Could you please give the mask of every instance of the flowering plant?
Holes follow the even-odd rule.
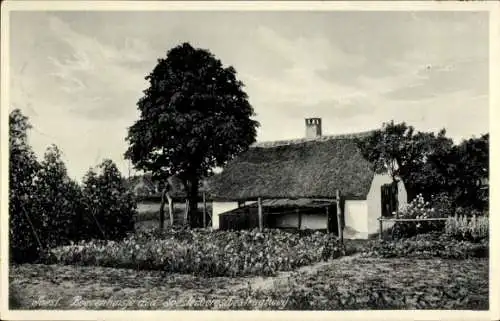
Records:
[[[400,207],[398,212],[400,218],[415,219],[422,219],[422,221],[412,222],[396,222],[393,227],[392,234],[393,238],[397,239],[405,237],[410,237],[417,234],[426,233],[430,231],[442,229],[443,227],[443,223],[438,221],[425,221],[425,219],[439,217],[439,213],[431,205],[427,200],[426,202],[422,194],[418,194],[411,202]]]
[[[489,234],[489,224],[487,216],[479,216],[473,215],[472,217],[468,217],[464,215],[456,215],[448,218],[445,225],[445,231],[447,235],[455,238],[461,240],[470,240],[475,241],[483,239],[488,238]]]
[[[399,212],[399,216],[403,218],[424,218],[422,219],[436,217],[439,215],[438,214],[435,209],[431,206],[430,202],[426,201],[425,200],[422,194],[418,194],[411,202],[405,205],[400,206]]]

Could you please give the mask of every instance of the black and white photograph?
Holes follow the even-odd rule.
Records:
[[[490,190],[494,160],[490,134],[494,135],[493,83],[498,72],[492,65],[500,39],[499,3],[427,2],[399,4],[393,2],[337,4],[333,2],[231,2],[203,3],[66,1],[40,2],[7,1],[2,3],[2,211],[2,319],[28,319],[63,311],[65,318],[94,319],[85,313],[198,311],[200,319],[212,312],[280,311],[339,312],[335,318],[347,318],[350,312],[366,311],[367,318],[404,318],[411,311],[429,312],[428,319],[446,318],[444,312],[456,313],[452,317],[492,320],[499,318],[494,285],[498,264],[494,262],[494,204]]]

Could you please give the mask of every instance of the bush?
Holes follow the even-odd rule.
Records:
[[[484,216],[473,216],[469,218],[465,216],[460,216],[456,215],[447,219],[445,227],[446,234],[450,236],[459,240],[464,240],[477,241],[483,239],[488,238],[489,234],[489,228],[488,217]]]
[[[442,192],[444,193],[433,195],[432,194],[430,203],[436,212],[439,217],[446,217],[453,216],[455,212],[455,205],[452,197],[447,193]]]
[[[420,234],[410,238],[394,241],[383,241],[373,244],[371,248],[367,251],[367,256],[382,257],[386,258],[395,257],[427,258],[436,257],[448,259],[486,258],[489,254],[489,250],[488,239],[483,239],[479,242],[460,241],[456,239],[451,238],[444,233],[434,233]]]
[[[481,211],[476,209],[472,207],[456,207],[456,208],[453,214],[455,215],[462,216],[470,217],[477,216],[488,216],[489,214],[487,210]],[[452,216],[454,215],[449,215]]]
[[[419,222],[396,222],[392,228],[392,235],[394,239],[398,239],[410,237],[418,234],[432,232],[430,231],[442,230],[444,227],[444,222],[436,221],[423,221]],[[442,210],[438,212],[435,208],[431,206],[430,202],[426,202],[421,194],[420,194],[409,203],[399,209],[399,218],[418,219],[436,218],[441,217]]]
[[[150,231],[132,235],[121,241],[98,241],[82,242],[73,245],[59,247],[52,250],[54,262],[66,264],[75,264],[105,266],[120,268],[131,268],[157,270],[211,276],[273,275],[277,271],[291,270],[311,263],[338,257],[344,255],[344,250],[336,238],[330,234],[317,232],[308,236],[301,237],[296,233],[283,232],[279,230],[267,230],[261,233],[255,230],[229,232],[225,231],[170,229],[163,231]]]
[[[115,240],[125,237],[127,233],[134,231],[134,218],[137,213],[137,204],[132,192],[129,191],[119,171],[114,163],[110,160],[105,160],[98,168],[102,171],[99,175],[91,169],[84,178],[83,195],[83,200],[86,216],[81,218],[83,222],[82,229],[83,238],[88,239],[94,238]]]

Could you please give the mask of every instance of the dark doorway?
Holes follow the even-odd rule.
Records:
[[[393,216],[393,212],[397,213],[398,209],[398,190],[397,183],[393,183],[389,184],[381,185],[381,198],[382,214],[381,212],[382,217],[389,217]]]
[[[325,212],[327,209],[329,214],[328,217],[328,223],[327,221],[329,233],[333,233],[338,236],[338,223],[337,212],[337,208],[336,203],[325,208]]]

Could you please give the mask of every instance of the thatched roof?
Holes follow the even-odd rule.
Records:
[[[152,179],[150,174],[147,174],[143,175],[136,175],[125,178],[125,183],[128,188],[135,191],[138,188],[140,188],[141,195],[142,193],[151,194],[155,193],[156,188],[155,184]]]
[[[346,199],[366,199],[374,174],[371,164],[363,158],[355,142],[355,138],[366,136],[369,132],[355,134],[331,136],[323,136],[316,139],[305,139],[259,143],[255,144],[248,150],[229,163],[220,174],[214,176],[210,179],[209,188],[212,199],[239,201],[246,200],[253,200],[258,197],[267,198],[335,198],[337,188]]]

